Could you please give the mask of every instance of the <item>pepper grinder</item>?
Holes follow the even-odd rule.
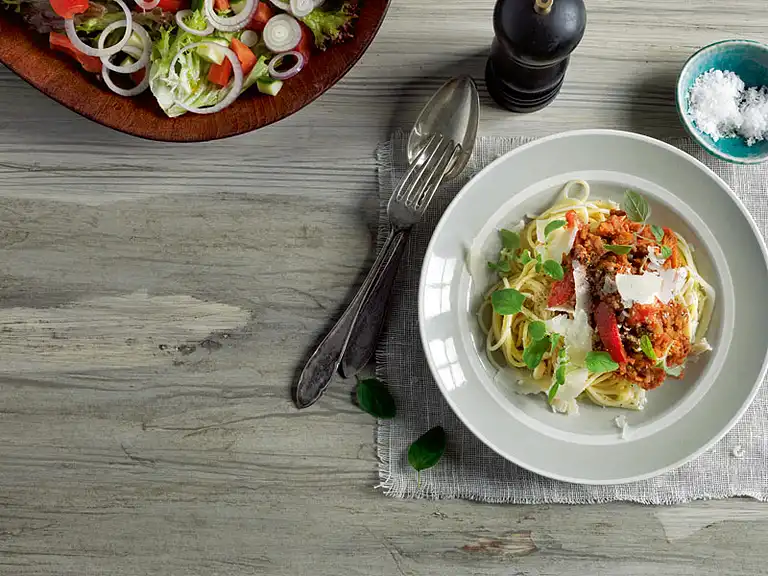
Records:
[[[493,21],[495,34],[485,72],[487,89],[495,101],[501,106],[513,112],[524,113],[537,111],[551,103],[560,91],[571,54],[583,37],[586,25],[586,10],[583,0],[497,0],[494,11]]]

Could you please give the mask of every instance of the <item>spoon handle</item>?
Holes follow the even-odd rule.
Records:
[[[293,391],[293,400],[298,409],[307,408],[316,402],[322,395],[329,385],[334,374],[338,367],[353,330],[356,320],[386,258],[396,234],[392,231],[386,241],[359,290],[348,307],[314,352],[305,366]]]
[[[378,339],[387,313],[389,298],[403,253],[409,237],[409,230],[403,229],[393,233],[394,237],[388,249],[388,254],[376,279],[363,305],[352,330],[352,334],[343,356],[340,368],[341,374],[346,378],[353,376],[365,367],[375,352]],[[388,247],[384,246],[381,250],[383,254]]]

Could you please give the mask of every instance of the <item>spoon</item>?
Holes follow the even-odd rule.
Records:
[[[407,146],[408,161],[413,164],[434,134],[441,135],[459,144],[459,150],[452,164],[443,177],[452,180],[464,170],[473,151],[479,120],[479,96],[474,81],[466,75],[450,79],[435,93],[420,113],[409,135]],[[356,374],[367,365],[373,355],[386,315],[389,298],[409,234],[410,230],[401,230],[394,233],[392,240],[391,257],[385,261],[366,298],[355,322],[339,368],[343,377],[348,378]]]

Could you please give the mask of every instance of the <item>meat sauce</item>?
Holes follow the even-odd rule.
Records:
[[[623,350],[610,349],[618,344],[597,340],[593,348],[609,352],[614,359],[620,358],[618,373],[624,378],[648,390],[661,386],[666,377],[665,369],[643,352],[640,343],[643,336],[648,336],[657,357],[666,356],[667,367],[681,366],[690,352],[690,342],[686,333],[689,321],[687,311],[673,299],[666,305],[657,299],[654,305],[635,304],[626,311],[615,285],[615,274],[641,274],[647,269],[649,248],[667,246],[672,252],[664,263],[664,268],[677,268],[680,263],[676,237],[671,230],[665,228],[661,243],[657,241],[650,226],[632,222],[622,210],[612,210],[608,218],[591,230],[581,222],[572,224],[573,218],[568,219],[569,225],[581,225],[570,256],[563,265],[570,276],[573,257],[587,268],[593,309],[592,320],[594,325],[594,309],[602,302],[610,308],[616,320]],[[632,246],[628,254],[617,254],[606,249],[605,245]],[[562,295],[566,285],[555,283],[550,298],[558,293],[558,300],[564,300]]]

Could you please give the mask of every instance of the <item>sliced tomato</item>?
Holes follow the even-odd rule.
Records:
[[[209,81],[222,87],[228,84],[233,71],[232,64],[228,58],[225,58],[221,64],[212,64],[209,70],[208,77]]]
[[[76,49],[69,39],[65,34],[54,32],[50,32],[49,37],[49,44],[52,49],[58,51],[65,53],[77,60],[86,71],[93,73],[100,73],[102,69],[102,64],[99,58],[85,54]]]
[[[233,37],[230,47],[235,53],[241,65],[242,71],[244,76],[247,77],[257,63],[257,58],[250,48],[237,39]]]
[[[578,225],[578,217],[575,211],[571,210],[565,213],[565,215],[568,229],[572,229]]]
[[[262,1],[258,2],[258,6],[246,27],[251,30],[261,33],[263,30],[268,20],[274,16],[274,12],[268,1]]]
[[[627,362],[628,358],[621,339],[615,315],[611,308],[604,302],[601,301],[595,308],[595,321],[599,336],[608,353],[615,362],[622,364]]]
[[[215,10],[222,12],[227,11],[230,9],[230,4],[229,0],[214,0],[214,6]]]
[[[86,11],[89,7],[89,0],[50,0],[51,7],[56,14],[63,18],[68,19],[73,18],[75,14],[80,14]]]
[[[547,303],[549,307],[561,306],[571,301],[575,295],[575,282],[571,266],[567,266],[563,279],[553,283]]]
[[[179,11],[190,7],[190,0],[160,0],[158,6],[161,10],[165,12],[174,13]]]

